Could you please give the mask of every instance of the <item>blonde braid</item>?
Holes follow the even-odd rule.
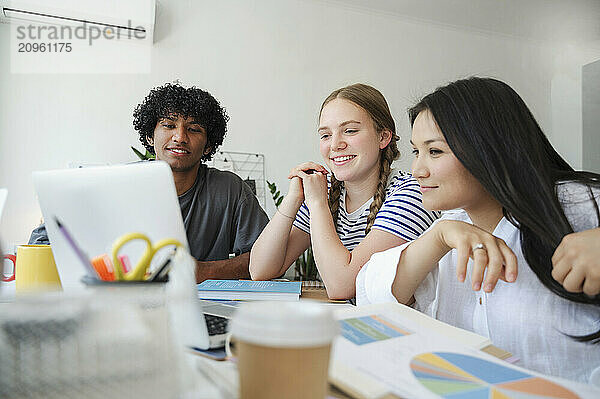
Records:
[[[337,232],[337,222],[339,211],[339,203],[341,192],[342,182],[338,181],[331,173],[331,186],[330,186],[328,202],[334,225]]]
[[[391,163],[397,158],[399,154],[396,143],[398,136],[394,133],[391,141],[388,145],[382,152],[380,160],[380,171],[378,184],[373,201],[369,207],[370,212],[367,219],[367,225],[365,230],[365,234],[369,233],[375,221],[376,216],[385,200],[388,179],[391,172]]]

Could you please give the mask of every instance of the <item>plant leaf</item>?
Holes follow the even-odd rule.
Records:
[[[138,150],[134,147],[132,146],[130,147],[133,151],[140,159],[141,160],[145,160],[146,158],[144,154],[143,154]]]
[[[282,202],[284,197],[279,197],[281,198],[278,198],[275,202],[276,207],[278,207],[281,203]]]
[[[151,153],[146,149],[144,154],[143,154],[138,150],[134,147],[132,146],[130,147],[140,160],[151,160],[155,159],[155,155]]]

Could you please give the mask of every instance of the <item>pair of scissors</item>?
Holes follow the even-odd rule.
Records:
[[[137,232],[133,232],[124,235],[119,238],[113,243],[111,255],[114,268],[114,276],[115,280],[120,281],[124,280],[129,281],[144,280],[149,270],[152,260],[157,252],[165,246],[173,245],[177,247],[182,247],[182,244],[177,240],[173,238],[168,238],[160,240],[153,245],[151,241],[145,234]],[[126,272],[119,256],[119,252],[123,245],[134,240],[140,240],[145,241],[147,245],[144,252],[135,266],[132,266],[130,270]]]

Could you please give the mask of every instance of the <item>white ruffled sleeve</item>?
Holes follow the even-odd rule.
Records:
[[[396,298],[392,295],[392,284],[396,275],[397,266],[402,252],[411,242],[408,242],[403,245],[373,254],[368,262],[363,266],[358,275],[356,281],[356,302],[358,306],[376,303],[397,302]]]
[[[410,241],[400,246],[389,249],[385,251],[373,254],[368,262],[363,266],[358,275],[356,281],[356,302],[358,306],[376,303],[397,302],[396,298],[392,294],[391,287],[396,275],[397,267],[401,255],[404,250],[412,241]],[[434,300],[436,295],[437,273],[429,273],[422,284],[424,286],[417,288],[415,295],[419,297],[416,301],[421,303],[421,307],[426,302],[428,306]],[[458,216],[467,214],[463,211],[457,210],[444,212],[441,218],[436,220],[423,234],[423,235],[430,231],[437,223],[444,219],[455,220],[459,220]]]

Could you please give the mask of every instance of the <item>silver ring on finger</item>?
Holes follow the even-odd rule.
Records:
[[[483,243],[477,243],[472,249],[473,254],[476,250],[480,249],[486,251],[488,251],[487,250]]]

